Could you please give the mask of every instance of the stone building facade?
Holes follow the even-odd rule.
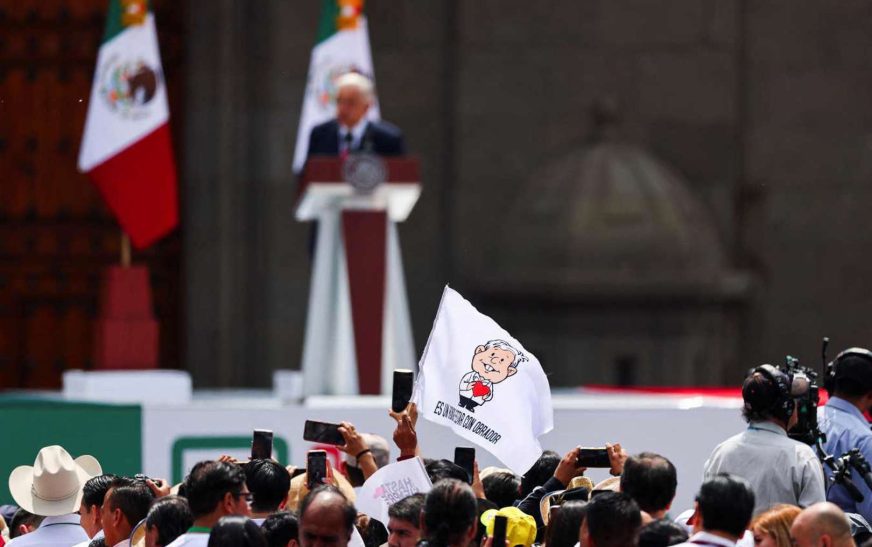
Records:
[[[745,368],[794,354],[815,365],[820,337],[829,334],[835,346],[870,345],[872,295],[865,281],[872,268],[864,210],[872,197],[872,146],[872,6],[863,1],[709,0],[599,0],[542,2],[479,0],[367,1],[379,98],[384,117],[404,128],[410,148],[421,157],[425,189],[418,206],[400,232],[417,347],[423,348],[443,285],[448,282],[523,341],[542,361],[557,386],[587,383],[737,384]],[[187,362],[199,386],[267,386],[273,369],[299,366],[308,286],[307,227],[293,222],[292,151],[318,13],[318,2],[187,0],[185,151],[183,174]],[[604,141],[590,109],[604,98],[619,105],[620,129]]]

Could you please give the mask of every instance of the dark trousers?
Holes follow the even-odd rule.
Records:
[[[480,404],[471,399],[460,395],[460,399],[459,406],[468,410],[474,413],[476,407]]]

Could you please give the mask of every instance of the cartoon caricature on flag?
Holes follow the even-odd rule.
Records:
[[[459,405],[471,412],[475,412],[475,407],[483,404],[493,398],[493,384],[500,383],[517,372],[517,368],[520,363],[528,360],[526,356],[503,340],[490,340],[484,345],[477,346],[472,359],[472,371],[464,375],[460,382]]]
[[[460,436],[488,450],[516,473],[524,474],[543,452],[538,437],[553,429],[553,413],[549,383],[537,358],[492,319],[482,314],[455,291],[446,286],[430,336],[421,359],[414,397],[420,412],[427,420],[449,427]]]

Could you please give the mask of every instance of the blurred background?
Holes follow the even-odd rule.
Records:
[[[869,346],[872,260],[864,247],[872,238],[865,210],[872,196],[872,3],[858,0],[609,0],[555,1],[367,0],[366,6],[381,116],[404,129],[410,150],[422,160],[423,195],[408,221],[399,226],[416,348],[423,349],[444,284],[449,283],[537,354],[555,387],[586,385],[738,385],[746,368],[791,354],[817,366],[820,336],[829,335],[835,347]],[[160,325],[160,367],[190,370],[195,387],[267,387],[275,369],[299,369],[309,286],[308,226],[295,222],[294,144],[321,3],[298,0],[154,0],[179,176],[181,223],[178,231],[132,259],[150,268],[155,315]],[[58,388],[64,369],[92,368],[101,271],[119,260],[118,226],[88,179],[75,170],[96,57],[106,18],[106,0],[0,0],[0,388]]]

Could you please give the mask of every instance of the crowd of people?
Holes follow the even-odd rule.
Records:
[[[355,509],[356,488],[392,461],[386,439],[359,432],[347,421],[339,426],[346,458],[336,469],[328,463],[323,478],[270,459],[236,460],[227,456],[197,463],[177,486],[141,475],[129,477],[106,473],[92,456],[73,457],[59,445],[41,448],[32,466],[22,464],[9,475],[9,489],[17,505],[0,509],[0,546],[19,547],[412,547],[532,547],[663,547],[671,545],[794,547],[872,545],[868,509],[872,493],[859,477],[848,475],[863,499],[845,495],[845,476],[830,487],[820,458],[811,447],[787,435],[798,418],[799,377],[766,364],[751,371],[743,383],[744,415],[749,428],[717,446],[706,464],[693,508],[673,508],[679,472],[666,456],[646,451],[629,456],[618,443],[605,446],[611,477],[594,485],[579,462],[579,446],[562,455],[546,450],[522,477],[507,469],[473,467],[472,474],[452,461],[425,459],[418,445],[415,404],[390,415],[397,421],[393,436],[401,460],[421,458],[433,488],[402,498],[388,507],[386,523]],[[872,432],[864,413],[872,406],[872,353],[854,348],[839,355],[829,368],[824,382],[832,397],[818,412],[828,449],[867,451]],[[494,544],[497,518],[505,518],[505,546]]]

